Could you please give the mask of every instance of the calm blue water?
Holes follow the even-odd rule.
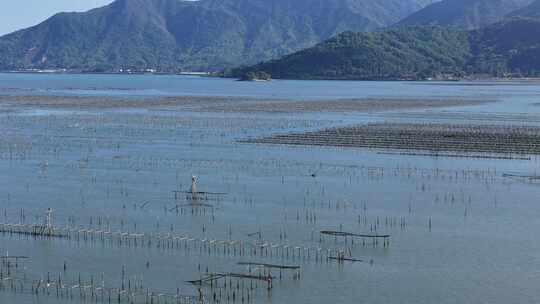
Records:
[[[46,208],[54,208],[54,224],[96,228],[98,219],[108,223],[112,230],[185,233],[200,239],[253,240],[251,233],[261,232],[263,240],[297,246],[349,249],[353,256],[373,263],[319,263],[303,258],[289,259],[273,256],[241,257],[162,248],[139,248],[62,240],[36,240],[0,234],[0,252],[31,257],[15,274],[29,290],[35,280],[61,275],[68,282],[95,280],[108,287],[120,287],[122,266],[133,281],[143,278],[145,288],[172,293],[197,294],[196,289],[185,281],[199,278],[208,268],[209,272],[248,272],[237,262],[248,261],[302,265],[302,279],[292,280],[290,275],[276,283],[270,295],[262,285],[253,291],[251,303],[515,303],[537,303],[540,278],[540,246],[535,232],[540,230],[539,183],[503,177],[504,173],[531,175],[540,170],[540,159],[517,160],[429,157],[388,155],[373,150],[312,147],[298,147],[239,144],[236,140],[249,137],[369,121],[451,121],[499,124],[540,124],[540,85],[533,83],[434,83],[310,81],[273,81],[269,83],[248,83],[222,79],[176,76],[70,75],[0,74],[0,94],[35,95],[170,96],[247,96],[265,99],[323,99],[380,97],[490,99],[498,102],[468,107],[420,109],[382,113],[196,113],[185,110],[159,112],[145,109],[79,109],[0,105],[0,209],[2,222],[19,222],[24,211],[24,223],[42,222]],[[229,193],[217,202],[215,211],[194,212],[188,207],[181,215],[172,210],[177,205],[172,190],[188,190],[192,174],[199,177],[199,190]],[[321,242],[318,232],[327,229],[369,233],[390,233],[390,247],[346,243],[329,238]],[[8,290],[0,291],[0,303],[81,303],[77,294],[71,299],[57,299],[55,292],[38,296]]]
[[[122,95],[185,95],[220,96],[244,96],[272,98],[290,98],[301,99],[378,97],[382,96],[417,97],[419,91],[428,96],[472,96],[490,96],[495,97],[509,94],[515,95],[531,94],[538,95],[538,88],[540,84],[523,82],[496,83],[490,82],[463,83],[403,82],[369,82],[347,81],[310,81],[276,80],[269,82],[240,82],[233,79],[210,78],[194,76],[157,75],[87,75],[53,74],[49,75],[39,74],[0,74],[0,89],[4,90],[27,91],[33,91],[41,93],[48,93]]]

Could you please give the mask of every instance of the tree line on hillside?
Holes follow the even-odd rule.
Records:
[[[260,72],[268,73],[274,78],[315,79],[399,80],[414,80],[434,78],[439,79],[457,79],[478,74],[495,77],[540,77],[540,19],[515,17],[478,30],[468,31],[452,27],[430,26],[405,26],[377,32],[364,33],[346,32],[310,48],[291,54],[280,59],[226,71],[222,75],[232,77],[241,77],[247,73]]]

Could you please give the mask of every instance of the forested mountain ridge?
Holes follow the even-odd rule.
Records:
[[[525,7],[518,10],[514,11],[507,16],[509,17],[523,17],[536,18],[540,18],[540,0],[536,0],[529,5]]]
[[[499,77],[504,77],[510,74],[517,76],[540,76],[540,23],[538,19],[515,17],[478,30],[468,31],[452,27],[430,26],[405,26],[372,33],[346,32],[308,49],[286,56],[281,59],[263,63],[250,67],[240,68],[225,72],[226,76],[240,77],[250,72],[267,72],[274,78],[384,80],[442,78],[451,79],[480,74]]]
[[[0,69],[61,68],[95,71],[108,71],[121,69],[144,69],[148,68],[166,71],[183,70],[214,70],[237,65],[254,63],[278,57],[313,45],[341,32],[349,30],[359,31],[372,30],[390,25],[429,4],[432,0],[386,0],[382,1],[364,0],[211,0],[190,1],[173,0],[118,0],[109,5],[83,13],[60,13],[36,26],[0,37]]]
[[[502,76],[505,74],[513,74],[516,76],[540,77],[540,19],[524,17],[512,17],[503,21],[482,29],[470,32],[469,35],[472,47],[471,51],[472,57],[469,62],[468,73],[485,73],[497,76]]]
[[[468,29],[477,29],[503,20],[509,14],[515,11],[523,8],[533,2],[533,0],[443,0],[443,1],[432,4],[407,17],[398,23],[399,26],[408,25],[430,25],[453,26]]]

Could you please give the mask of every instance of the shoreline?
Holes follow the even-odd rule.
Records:
[[[439,79],[435,78],[431,79],[373,79],[341,78],[322,78],[318,77],[308,78],[272,78],[272,80],[310,81],[341,81],[364,82],[395,82],[428,83],[432,82],[458,83],[491,82],[540,82],[540,77],[476,77],[472,75],[467,77],[452,79]],[[250,81],[242,80],[236,77],[226,77],[214,75],[213,72],[182,72],[178,73],[170,72],[146,72],[142,71],[132,72],[89,72],[73,71],[51,70],[21,71],[13,70],[0,70],[0,74],[17,74],[40,75],[127,75],[143,75],[166,76],[194,76],[214,78],[228,79],[245,82],[270,82],[267,80],[256,80]]]

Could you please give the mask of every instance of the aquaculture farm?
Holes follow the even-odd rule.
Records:
[[[534,233],[540,228],[539,196],[540,108],[538,104],[538,82],[447,83],[284,81],[253,83],[198,77],[126,75],[0,75],[0,272],[0,301],[4,303],[359,303],[454,303],[458,302],[533,303],[537,288],[540,246]]]

